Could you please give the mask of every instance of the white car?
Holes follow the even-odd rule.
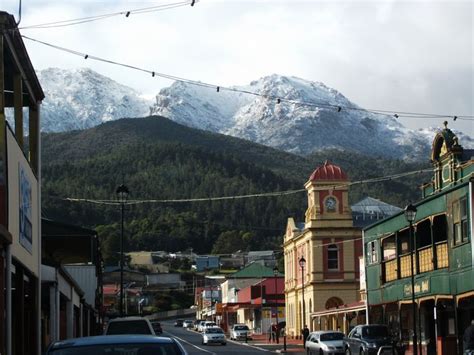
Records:
[[[251,339],[250,332],[250,330],[248,326],[244,324],[234,324],[231,329],[230,334],[230,339],[233,340],[240,340]]]
[[[183,323],[183,328],[192,328],[194,323],[192,320],[185,320]]]
[[[217,344],[226,345],[226,338],[224,332],[221,328],[217,327],[209,327],[204,330],[202,337],[202,343],[203,345],[207,345],[212,343]]]
[[[201,326],[201,330],[200,331],[204,333],[204,331],[208,328],[217,327],[217,324],[215,322],[209,321],[204,322]]]
[[[108,322],[104,335],[142,334],[151,335],[155,335],[152,325],[147,318],[139,317],[125,317],[112,319]]]

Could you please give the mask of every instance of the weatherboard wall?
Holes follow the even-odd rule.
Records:
[[[472,231],[469,227],[467,242],[454,246],[453,237],[453,216],[452,205],[454,201],[466,196],[469,201],[473,200],[471,182],[458,185],[430,197],[418,204],[414,232],[416,234],[416,225],[434,216],[446,214],[447,224],[448,267],[414,275],[416,298],[437,295],[457,295],[474,290],[474,276],[471,245]],[[381,240],[386,237],[398,231],[406,230],[409,226],[402,212],[392,217],[367,227],[364,231],[364,241],[367,251],[367,243],[376,240],[379,251],[379,261],[370,265],[366,254],[366,272],[368,291],[368,299],[369,305],[381,304],[411,299],[411,277],[383,283],[383,274],[381,248]],[[468,225],[472,225],[473,211],[468,210]]]

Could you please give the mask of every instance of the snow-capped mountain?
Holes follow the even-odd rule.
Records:
[[[141,97],[139,93],[135,91],[89,69],[84,68],[72,70],[67,70],[55,68],[50,68],[38,72],[37,75],[45,93],[45,97],[43,101],[41,110],[42,124],[42,130],[48,132],[55,132],[89,128],[104,122],[126,117],[141,117],[149,115],[152,102]]]
[[[330,148],[352,150],[367,154],[374,154],[399,158],[414,158],[420,156],[426,157],[434,134],[428,138],[427,132],[420,132],[408,129],[391,116],[376,114],[362,110],[337,91],[319,82],[313,82],[294,77],[281,76],[274,74],[253,82],[249,86],[233,87],[238,90],[254,92],[263,95],[263,97],[236,92],[196,86],[176,82],[170,87],[159,91],[151,113],[164,116],[183,124],[251,140],[262,144],[298,154],[307,154],[318,150]],[[304,105],[285,102],[277,103],[274,96],[301,102],[316,103],[313,105]],[[338,106],[342,108],[340,112],[333,106]]]
[[[45,98],[42,105],[42,131],[57,132],[89,128],[104,122],[125,117],[143,117],[151,114],[163,116],[182,124],[196,128],[234,136],[298,154],[304,155],[318,150],[331,148],[355,151],[366,154],[375,154],[389,157],[413,159],[419,157],[426,159],[432,140],[438,129],[432,128],[413,130],[406,128],[393,117],[369,112],[362,109],[335,90],[319,82],[314,82],[294,77],[275,75],[264,77],[245,86],[232,87],[240,91],[211,88],[177,82],[159,92],[154,101],[145,99],[137,92],[89,69],[68,70],[52,68],[38,72],[38,77],[45,93]],[[466,147],[474,147],[474,140],[468,136],[459,134],[461,144]],[[284,101],[277,103],[274,96],[315,105],[291,103]],[[254,92],[263,96],[249,94],[238,91]],[[337,106],[343,108],[338,113]]]

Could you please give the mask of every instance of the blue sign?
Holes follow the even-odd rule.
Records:
[[[19,217],[20,228],[19,234],[20,244],[27,250],[32,254],[32,222],[31,224],[32,216],[32,198],[31,185],[29,180],[22,167],[20,165],[19,172],[19,192],[20,196],[19,200],[20,204]]]

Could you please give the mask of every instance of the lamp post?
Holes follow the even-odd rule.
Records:
[[[277,345],[279,342],[279,328],[278,309],[278,300],[277,295],[278,297],[277,286],[277,277],[279,273],[278,267],[276,265],[273,269],[274,275],[274,294],[276,306],[276,339]]]
[[[123,278],[124,258],[124,210],[125,204],[127,200],[129,192],[128,188],[123,184],[117,188],[116,192],[121,208],[121,227],[120,250],[120,301],[119,312],[121,317],[125,316],[124,315],[124,282]]]
[[[415,247],[413,233],[413,223],[415,219],[417,211],[416,207],[411,204],[405,207],[405,215],[406,219],[409,223],[409,232],[411,255],[411,293],[413,312],[413,354],[418,355],[417,327],[416,318],[417,307],[415,301],[415,291],[414,274],[415,270],[414,263]]]
[[[305,316],[305,310],[304,291],[304,272],[306,261],[304,257],[302,255],[301,258],[299,260],[299,265],[301,269],[302,283],[302,308],[301,327],[302,332],[304,328]],[[303,340],[303,345],[305,345],[305,342],[304,335],[302,336]]]

